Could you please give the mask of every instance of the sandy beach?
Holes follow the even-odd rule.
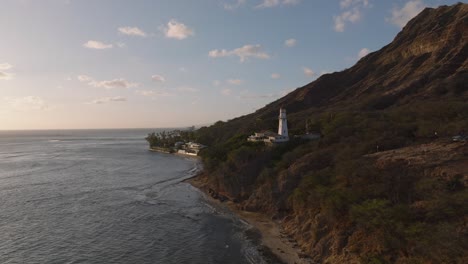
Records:
[[[239,209],[237,204],[229,200],[222,202],[220,200],[212,198],[208,193],[208,189],[205,182],[197,176],[186,180],[189,183],[200,190],[205,193],[206,197],[215,203],[224,206],[243,220],[253,227],[253,237],[257,234],[259,235],[258,240],[261,251],[268,260],[269,263],[305,264],[315,263],[310,258],[306,257],[293,239],[282,232],[279,223],[272,220],[266,216],[260,213],[244,211]]]

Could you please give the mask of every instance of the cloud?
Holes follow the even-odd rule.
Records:
[[[225,96],[230,96],[232,94],[232,90],[228,88],[225,88],[221,90],[221,94]]]
[[[79,75],[78,77],[77,75],[77,79],[81,82],[88,82],[93,80],[92,78],[86,75]]]
[[[118,30],[121,34],[132,36],[146,37],[147,35],[144,31],[137,27],[130,27],[126,26],[128,27],[119,27]]]
[[[391,12],[391,17],[386,19],[386,21],[398,26],[402,29],[407,23],[410,20],[418,14],[426,7],[425,3],[421,0],[411,0],[406,3],[401,9],[397,8],[394,8]]]
[[[277,79],[281,78],[281,75],[277,73],[273,73],[272,75],[271,73],[271,78],[273,79]]]
[[[27,96],[25,97],[7,97],[3,98],[3,104],[7,106],[10,109],[18,111],[44,110],[49,110],[53,108],[40,97],[34,96]]]
[[[8,70],[12,68],[13,66],[11,64],[7,63],[0,63],[0,70]]]
[[[151,78],[152,81],[156,82],[160,82],[162,83],[166,81],[166,80],[163,76],[159,75],[152,75]]]
[[[5,72],[0,71],[0,80],[8,80],[12,79],[12,75],[13,76],[11,73]]]
[[[162,91],[144,90],[137,90],[136,93],[142,95],[142,96],[153,97],[163,97],[174,96],[174,94],[166,91]]]
[[[258,44],[256,45],[252,45],[248,44],[250,45],[245,45],[242,47],[234,49],[229,51],[224,49],[220,50],[216,49],[217,50],[212,50],[209,52],[209,56],[213,58],[228,57],[233,56],[237,56],[239,57],[241,62],[242,62],[246,61],[249,57],[254,58],[263,59],[267,59],[271,57],[268,53],[264,52],[262,46]]]
[[[358,59],[360,59],[364,57],[370,53],[370,50],[366,48],[364,48],[360,50],[358,54]]]
[[[229,79],[226,81],[228,84],[235,85],[241,85],[243,82],[243,80],[237,79]]]
[[[338,16],[334,16],[334,21],[335,25],[334,27],[335,31],[340,32],[344,32],[346,23],[348,22],[355,23],[361,19],[361,13],[360,9],[356,8],[344,12]]]
[[[9,80],[13,78],[13,74],[5,71],[10,70],[13,66],[11,64],[7,63],[0,63],[0,80]]]
[[[246,0],[236,0],[232,3],[233,2],[229,3],[225,3],[223,4],[223,8],[227,10],[234,10],[240,7],[246,3]]]
[[[113,45],[111,44],[106,44],[102,42],[93,40],[90,40],[85,43],[82,45],[86,48],[93,49],[98,49],[100,50],[105,49],[109,49],[113,47]]]
[[[140,84],[136,83],[130,82],[122,78],[115,79],[111,80],[97,81],[93,79],[93,78],[86,75],[80,75],[76,78],[81,82],[85,82],[90,86],[107,89],[124,88],[129,88],[136,87]]]
[[[315,75],[315,73],[312,69],[305,67],[303,67],[303,71],[306,76],[311,77]]]
[[[295,5],[300,3],[302,1],[300,0],[283,0],[282,4],[283,3],[285,5]]]
[[[122,48],[126,47],[126,44],[122,42],[118,42],[116,43],[117,47]]]
[[[188,92],[192,93],[200,91],[199,90],[199,89],[188,86],[180,86],[182,87],[178,87],[177,90],[183,92]]]
[[[295,5],[300,3],[300,0],[263,0],[262,3],[254,7],[257,8],[270,8],[282,5]]]
[[[214,80],[212,83],[212,85],[216,87],[220,85],[222,83],[218,80]]]
[[[296,46],[297,42],[297,40],[292,38],[293,39],[289,39],[285,41],[285,46],[288,47],[292,47]]]
[[[348,8],[352,5],[358,4],[361,3],[364,7],[368,7],[369,5],[369,0],[343,0],[341,1],[340,2],[340,6],[342,9],[347,8]]]
[[[139,84],[130,82],[122,78],[118,78],[120,79],[107,80],[101,81],[94,81],[90,83],[90,85],[99,88],[111,89],[118,88],[129,88],[139,86],[137,85]]]
[[[280,0],[262,0],[264,1],[260,4],[255,7],[257,8],[269,8],[274,7],[280,5]]]
[[[96,99],[90,102],[86,103],[87,104],[104,104],[114,102],[125,102],[128,100],[124,97],[120,96],[117,96],[113,97],[107,97]]]
[[[347,23],[355,23],[361,20],[362,16],[362,10],[365,8],[370,8],[369,0],[341,0],[340,3],[340,7],[345,10],[341,14],[337,16],[333,16],[334,24],[334,30],[338,32],[344,32]]]
[[[167,24],[167,26],[161,26],[160,28],[163,32],[167,38],[172,38],[180,40],[182,40],[190,36],[191,36],[195,35],[194,31],[185,25],[185,24],[181,23],[174,19],[171,19]]]

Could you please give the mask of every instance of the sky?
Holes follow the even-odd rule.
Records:
[[[225,121],[254,111],[298,88],[313,81],[325,73],[340,71],[350,67],[370,52],[378,50],[390,42],[408,21],[424,8],[453,4],[458,1],[437,0],[168,0],[0,0],[0,130],[55,129],[140,128],[177,127],[209,124],[219,120]]]

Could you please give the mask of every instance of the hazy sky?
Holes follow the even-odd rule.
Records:
[[[169,127],[195,125],[230,119],[253,111],[297,88],[311,82],[324,73],[342,70],[351,66],[361,57],[388,44],[408,21],[426,6],[452,4],[458,1],[426,0],[335,0],[129,0],[0,0],[0,129],[113,128]]]

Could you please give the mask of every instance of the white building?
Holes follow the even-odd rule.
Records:
[[[280,109],[279,120],[278,133],[270,132],[272,131],[257,132],[253,135],[249,136],[248,141],[255,142],[276,143],[280,143],[289,141],[288,129],[287,124],[286,110],[282,108]]]
[[[201,150],[205,148],[206,148],[206,146],[199,143],[193,142],[183,143],[185,142],[176,142],[174,146],[178,154],[182,154],[186,155],[197,156],[200,151]]]

